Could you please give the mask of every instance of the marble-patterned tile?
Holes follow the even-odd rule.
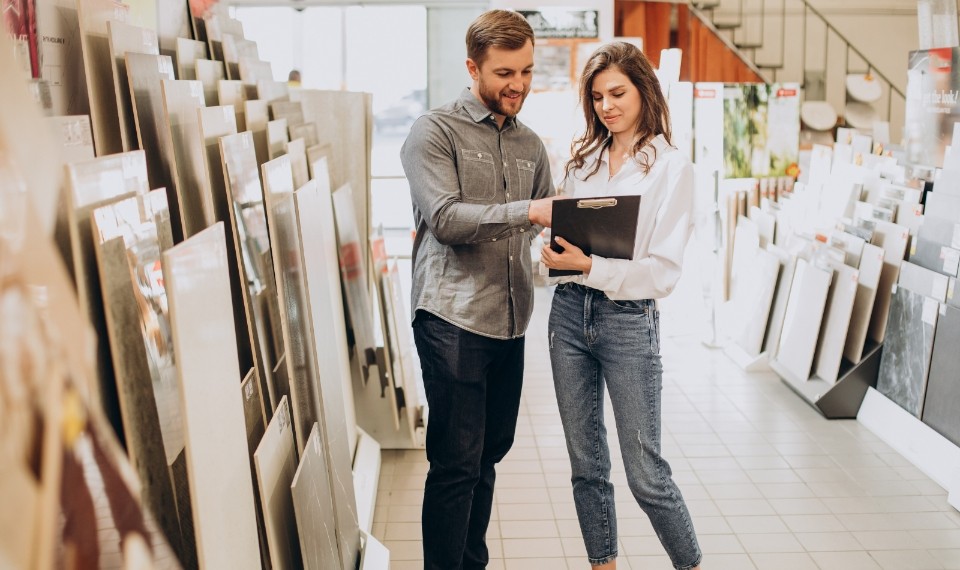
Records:
[[[314,424],[302,454],[300,464],[293,479],[292,486],[293,503],[303,559],[304,568],[311,570],[340,567],[342,562],[338,546],[336,520],[325,450],[320,435],[319,424]]]
[[[291,487],[297,467],[297,455],[294,441],[292,418],[285,395],[274,414],[254,455],[258,484],[263,511],[272,568],[287,569],[302,567],[303,562],[299,540],[299,535]]]
[[[890,319],[881,359],[877,386],[877,390],[918,418],[921,414],[933,348],[939,305],[936,301],[901,287],[893,294],[889,309]]]

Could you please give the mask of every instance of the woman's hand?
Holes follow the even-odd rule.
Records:
[[[555,242],[563,248],[563,252],[556,252],[551,248],[549,244],[543,247],[541,254],[541,260],[548,268],[564,270],[576,270],[581,271],[585,274],[589,273],[592,267],[592,259],[584,254],[582,250],[559,236],[555,236]]]

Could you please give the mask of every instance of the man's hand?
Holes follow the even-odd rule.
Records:
[[[551,197],[535,200],[531,200],[528,213],[528,218],[532,224],[547,227],[551,227],[552,219],[552,203],[561,196],[553,196]]]

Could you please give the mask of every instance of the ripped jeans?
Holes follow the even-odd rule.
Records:
[[[629,487],[638,504],[646,514],[675,568],[683,570],[699,565],[702,557],[689,513],[666,460],[661,457],[661,407],[662,367],[660,354],[659,317],[654,301],[612,301],[601,291],[572,283],[557,285],[549,320],[549,345],[555,388],[572,469],[573,496],[590,564],[605,564],[617,557],[617,526],[613,486],[610,480],[611,463],[604,420],[604,387],[609,390]]]

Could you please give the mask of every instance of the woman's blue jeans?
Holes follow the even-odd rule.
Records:
[[[573,496],[590,563],[597,565],[609,562],[617,557],[617,527],[613,486],[610,480],[611,463],[604,420],[604,388],[609,390],[629,487],[638,504],[646,514],[675,568],[683,570],[699,565],[702,557],[689,513],[667,462],[661,455],[661,407],[662,367],[660,353],[659,316],[654,300],[612,301],[601,291],[575,284],[559,284],[556,289],[549,321],[549,346],[556,393],[572,469]]]

